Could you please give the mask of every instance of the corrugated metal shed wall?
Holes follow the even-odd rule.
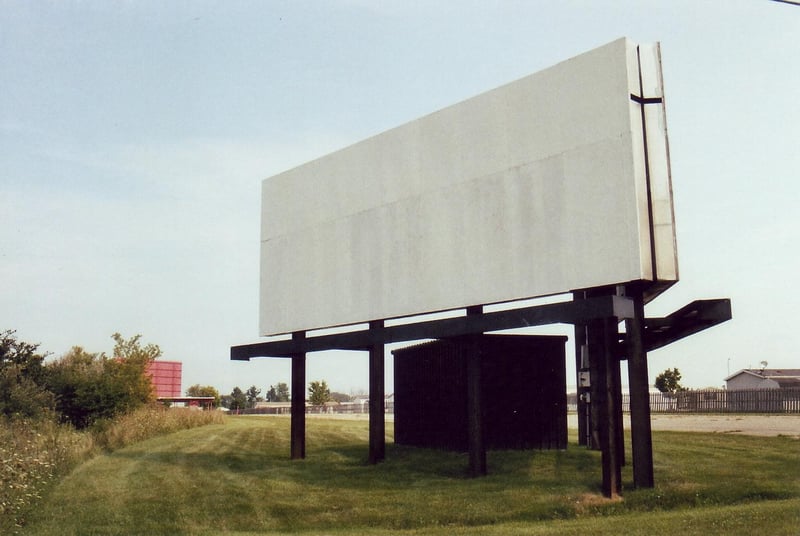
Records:
[[[485,335],[480,337],[481,365],[481,383],[486,444],[489,449],[556,449],[567,448],[565,343],[567,337],[503,335]],[[394,351],[395,415],[395,442],[399,444],[464,451],[468,448],[467,393],[465,352],[468,348],[463,340],[454,339],[433,342]]]

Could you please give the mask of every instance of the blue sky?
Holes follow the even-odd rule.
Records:
[[[690,387],[720,386],[726,374],[767,360],[771,368],[800,368],[796,345],[797,286],[800,185],[800,110],[799,7],[770,1],[371,2],[364,0],[321,2],[132,2],[0,0],[0,277],[0,329],[16,329],[19,337],[59,356],[75,344],[92,351],[111,351],[114,331],[161,345],[165,358],[184,361],[183,385],[213,385],[222,391],[289,380],[289,363],[277,359],[234,364],[227,359],[230,345],[258,340],[259,183],[266,177],[621,37],[662,44],[681,281],[647,308],[648,316],[662,316],[697,298],[731,297],[735,320],[650,354],[650,375],[677,366]],[[308,379],[326,379],[334,389],[346,392],[367,388],[366,355],[335,352],[309,357]]]

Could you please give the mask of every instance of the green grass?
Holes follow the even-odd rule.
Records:
[[[15,533],[20,525],[25,525],[28,514],[37,508],[43,493],[57,481],[81,463],[104,452],[110,452],[152,437],[207,424],[225,422],[225,416],[218,412],[196,411],[178,408],[168,410],[160,406],[147,406],[117,417],[111,421],[104,421],[86,430],[76,430],[70,425],[58,424],[54,418],[42,418],[34,420],[4,419],[0,417],[0,534]]]
[[[91,460],[76,469],[46,496],[22,533],[34,535],[91,534],[240,535],[297,533],[318,534],[645,534],[681,532],[685,534],[797,534],[800,523],[800,442],[790,438],[761,438],[716,434],[654,433],[656,489],[631,490],[631,467],[624,468],[625,490],[623,500],[611,501],[601,497],[599,454],[574,445],[574,437],[568,451],[490,451],[488,478],[467,479],[467,455],[387,444],[387,460],[373,467],[367,464],[368,427],[365,421],[309,419],[307,423],[307,460],[289,461],[289,419],[278,417],[231,417],[226,424],[211,425],[151,439]]]

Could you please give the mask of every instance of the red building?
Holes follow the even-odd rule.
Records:
[[[182,374],[182,362],[176,361],[169,361],[155,360],[148,365],[147,369],[147,373],[151,378],[157,398],[166,397],[170,398],[175,397],[180,397],[182,394],[181,388]]]

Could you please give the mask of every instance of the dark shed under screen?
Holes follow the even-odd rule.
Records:
[[[395,420],[395,443],[420,447],[467,451],[469,445],[466,354],[476,343],[480,353],[480,377],[484,438],[488,449],[565,449],[567,444],[567,428],[565,336],[481,335],[474,338],[456,338],[436,341],[394,350]]]

